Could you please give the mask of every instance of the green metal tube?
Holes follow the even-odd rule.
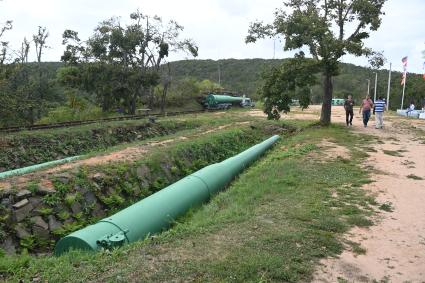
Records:
[[[207,97],[207,101],[208,105],[213,106],[223,103],[240,103],[247,98],[240,97],[236,97],[225,95],[219,95],[209,94]]]
[[[96,250],[118,246],[143,239],[152,234],[158,233],[168,228],[178,217],[183,215],[191,208],[199,206],[209,200],[211,196],[220,191],[248,166],[257,159],[278,140],[280,136],[274,136],[259,144],[258,144],[239,154],[222,162],[208,166],[190,175],[121,211],[112,216],[73,233],[61,239],[55,247],[55,254],[59,255],[71,249]]]
[[[75,157],[70,157],[58,160],[48,162],[34,165],[13,170],[0,173],[0,179],[3,179],[12,176],[20,175],[30,173],[38,170],[48,166],[61,164],[69,162],[77,159],[81,157],[82,156],[73,156]]]

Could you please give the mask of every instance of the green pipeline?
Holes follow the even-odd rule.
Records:
[[[48,162],[34,165],[13,170],[0,173],[0,180],[8,177],[30,173],[49,166],[62,164],[65,163],[75,160],[81,157],[82,156],[73,156],[75,157],[70,157],[58,160]]]
[[[218,163],[206,167],[188,176],[152,195],[113,215],[85,228],[77,231],[61,239],[55,247],[55,255],[60,255],[72,249],[88,250],[95,251],[103,248],[107,249],[144,239],[148,236],[165,230],[172,224],[174,220],[183,215],[191,208],[199,206],[206,202],[215,194],[221,190],[233,180],[236,176],[257,159],[278,140],[280,136],[274,136],[248,149],[237,155]]]
[[[223,103],[240,103],[244,101],[244,98],[240,97],[236,97],[225,95],[221,95],[209,94],[206,99],[208,104],[212,106]]]

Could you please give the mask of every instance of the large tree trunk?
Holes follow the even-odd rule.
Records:
[[[322,108],[321,112],[320,123],[327,126],[331,123],[331,116],[332,100],[333,90],[332,77],[330,74],[326,74],[324,80],[324,92]]]
[[[136,101],[138,96],[138,92],[139,91],[135,90],[133,95],[131,99],[129,113],[131,115],[135,115],[136,111]]]
[[[167,96],[168,88],[169,84],[167,82],[164,86],[163,93],[162,91],[161,104],[161,113],[164,114],[165,112],[166,96]]]

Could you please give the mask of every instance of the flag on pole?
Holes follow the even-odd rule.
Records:
[[[408,56],[406,56],[402,58],[402,62],[404,71],[402,75],[401,85],[405,85],[406,82],[407,70]]]
[[[405,69],[407,67],[408,59],[407,55],[406,57],[404,57],[402,58],[402,62]]]

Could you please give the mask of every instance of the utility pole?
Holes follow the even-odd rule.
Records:
[[[275,59],[276,45],[276,39],[274,39],[273,48],[273,59]]]
[[[378,73],[376,71],[375,74],[375,81],[374,96],[374,102],[376,101],[377,97],[377,77]]]
[[[218,61],[218,82],[220,86],[221,84],[221,73],[220,62],[218,59],[217,63]]]
[[[368,82],[367,95],[370,95],[370,79],[366,79]]]
[[[392,64],[390,61],[390,64],[389,75],[388,80],[387,95],[386,108],[387,112],[389,109],[389,105],[390,95],[391,79]]]

